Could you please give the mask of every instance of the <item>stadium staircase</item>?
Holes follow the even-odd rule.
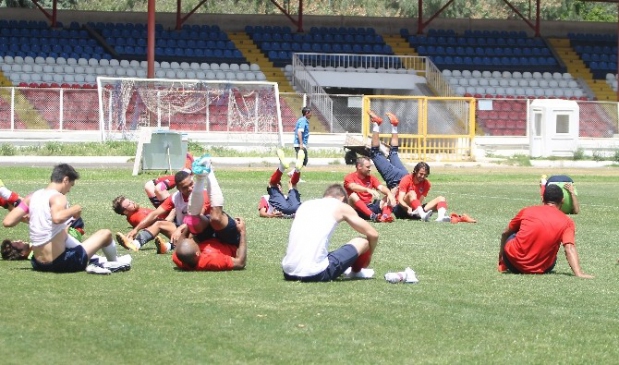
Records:
[[[383,40],[384,38],[385,43],[391,47],[395,55],[418,56],[417,52],[409,45],[408,41],[403,38],[402,36],[398,35],[383,35]]]
[[[566,38],[549,38],[548,41],[567,68],[567,71],[576,79],[582,79],[587,85],[594,95],[597,100],[603,101],[607,100],[612,101],[617,101],[617,97],[616,94],[608,84],[603,80],[594,79],[593,75],[585,64],[570,44],[570,40]]]
[[[230,32],[228,35],[230,39],[241,52],[248,62],[257,64],[266,77],[268,81],[277,82],[279,86],[279,92],[282,93],[281,97],[292,111],[300,111],[303,107],[301,98],[290,95],[296,93],[288,79],[285,75],[281,68],[275,66],[260,50],[257,46],[245,32]],[[322,123],[311,123],[310,128],[311,132],[327,132]]]
[[[27,129],[49,129],[49,125],[45,119],[41,116],[30,102],[26,95],[21,92],[19,88],[15,88],[15,114],[18,120],[22,121]],[[0,88],[0,98],[7,100],[11,99],[11,88]],[[2,80],[3,83],[6,80]]]
[[[242,32],[230,32],[228,35],[230,39],[241,52],[246,59],[251,63],[255,63],[259,65],[261,70],[267,78],[268,81],[279,83],[279,92],[295,92],[281,69],[274,66],[272,62],[262,53],[246,33]]]

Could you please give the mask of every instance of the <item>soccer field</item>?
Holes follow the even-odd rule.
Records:
[[[323,364],[586,363],[616,363],[619,356],[619,313],[619,251],[617,247],[619,207],[618,169],[544,170],[525,168],[432,168],[430,197],[445,195],[451,212],[466,213],[478,220],[478,224],[399,221],[375,225],[381,237],[371,265],[378,277],[371,280],[308,284],[284,282],[280,266],[292,220],[258,218],[257,205],[274,167],[215,168],[226,199],[226,212],[246,218],[249,260],[245,271],[214,273],[176,271],[169,255],[156,255],[153,243],[133,255],[133,269],[110,276],[33,273],[28,262],[0,262],[0,291],[3,312],[0,318],[0,364],[25,364],[29,363],[72,364],[100,362],[126,364],[200,363],[205,364]],[[592,281],[574,277],[561,251],[554,274],[539,276],[501,274],[496,271],[499,237],[508,222],[523,206],[539,204],[538,176],[568,172],[576,181],[582,213],[573,217],[577,227],[576,244],[584,271],[595,276]],[[111,210],[112,199],[121,193],[150,208],[143,190],[144,182],[158,175],[153,172],[133,178],[129,171],[77,168],[82,175],[68,196],[70,203],[82,205],[87,234],[101,228],[127,232],[127,222]],[[320,197],[327,184],[340,181],[353,167],[336,165],[305,170],[299,188],[303,200]],[[15,168],[3,168],[0,177],[6,185],[24,195],[47,184],[51,168]],[[399,271],[412,266],[420,280],[418,284],[388,284],[382,277],[388,271]],[[27,226],[22,224],[14,229],[3,229],[0,238],[27,239]],[[334,233],[334,248],[356,234],[344,224]]]

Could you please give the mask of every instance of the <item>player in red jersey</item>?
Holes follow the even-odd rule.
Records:
[[[575,276],[583,278],[593,278],[593,276],[584,273],[580,266],[579,257],[575,245],[575,225],[571,218],[564,214],[560,209],[564,199],[562,189],[556,185],[548,185],[544,191],[543,200],[543,205],[524,208],[513,218],[501,236],[498,270],[502,272],[509,271],[513,273],[532,274],[544,274],[552,271],[556,263],[558,250],[562,244],[565,251],[566,258]]]
[[[219,238],[210,238],[197,243],[192,239],[184,239],[175,250],[173,254],[173,261],[181,270],[196,271],[214,271],[241,270],[245,268],[246,262],[246,251],[247,253],[245,222],[240,218],[235,218],[236,224],[235,226],[239,233],[239,245],[237,246],[221,242]]]
[[[399,138],[397,128],[400,122],[393,113],[386,113],[392,127],[389,155],[385,157],[380,150],[379,132],[383,119],[376,115],[373,111],[369,111],[370,118],[372,125],[372,139],[370,153],[370,157],[377,169],[396,198],[398,203],[393,212],[397,218],[406,219],[420,219],[427,222],[435,209],[438,213],[437,222],[450,222],[451,218],[447,214],[447,205],[445,197],[441,196],[435,198],[425,204],[423,203],[429,192],[431,185],[427,178],[431,172],[428,164],[424,162],[418,163],[410,174],[399,158]]]
[[[159,216],[154,223],[138,232],[135,239],[131,240],[126,236],[120,232],[116,233],[117,242],[127,249],[137,251],[153,239],[157,249],[157,253],[165,253],[174,248],[170,242],[165,242],[157,236],[161,233],[169,239],[177,228],[173,222],[165,220],[166,216]],[[137,203],[123,196],[119,196],[113,200],[112,205],[113,210],[118,214],[126,217],[128,223],[134,228],[154,210],[140,207]]]
[[[356,159],[356,171],[347,175],[344,180],[344,186],[348,195],[349,204],[353,207],[362,218],[378,222],[393,222],[392,209],[395,204],[395,198],[389,189],[381,183],[375,176],[371,175],[371,162],[369,158],[363,156]],[[382,199],[380,193],[384,195]]]
[[[170,238],[172,244],[176,245],[184,238],[188,236],[189,232],[184,220],[187,215],[189,197],[194,188],[194,182],[191,173],[183,170],[176,173],[174,179],[178,191],[173,194],[169,197],[157,208],[144,217],[126,236],[129,240],[133,240],[136,236],[138,232],[150,226],[162,216],[170,214],[174,210],[175,214],[173,220],[176,227]],[[203,199],[203,203],[201,209],[203,214],[210,214],[210,201],[206,191],[202,191]]]
[[[223,193],[215,176],[209,155],[205,155],[195,161],[192,167],[195,179],[195,190],[190,194],[186,217],[184,221],[192,235],[190,239],[182,240],[177,247],[172,259],[179,268],[187,270],[224,270],[241,269],[245,268],[246,253],[245,224],[241,218],[233,218],[223,211],[224,201]],[[204,195],[196,192],[203,191],[205,184],[211,204],[210,214],[205,214],[201,211]]]

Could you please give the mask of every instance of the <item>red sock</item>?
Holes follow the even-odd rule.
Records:
[[[415,210],[421,205],[421,202],[420,201],[416,199],[411,202],[411,207],[414,211]]]
[[[278,169],[276,169],[274,173],[272,175],[270,179],[269,184],[273,186],[276,185],[280,184],[282,175],[284,173]]]
[[[351,267],[352,272],[358,272],[363,268],[364,268],[368,267],[371,260],[371,254],[370,250],[367,250],[367,251],[360,255],[359,256],[357,260],[355,261]]]
[[[357,210],[366,214],[369,218],[373,213],[362,200],[358,200],[354,205],[356,209]]]
[[[300,178],[300,173],[299,171],[295,169],[291,178],[291,185],[295,185],[299,182]]]
[[[445,208],[446,210],[447,206],[447,203],[445,202],[439,202],[437,205],[437,207],[438,209],[443,208]]]
[[[8,199],[7,200],[8,203],[14,205],[19,199],[19,195],[17,193],[13,192],[12,191]]]
[[[545,185],[540,185],[540,195],[543,199],[543,197],[545,190]]]

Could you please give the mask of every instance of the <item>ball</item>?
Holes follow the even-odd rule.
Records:
[[[559,186],[561,189],[563,193],[563,203],[561,207],[561,211],[562,211],[566,214],[571,214],[573,207],[573,202],[572,197],[568,190],[564,187],[567,182],[552,182],[548,184],[553,184]],[[574,190],[575,192],[576,194],[576,190]]]

